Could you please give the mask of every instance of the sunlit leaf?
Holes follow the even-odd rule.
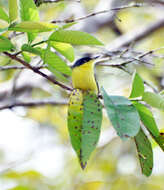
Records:
[[[130,98],[134,98],[142,96],[142,95],[144,92],[144,84],[142,79],[138,74],[136,71],[133,75],[132,87],[130,96],[128,97]]]
[[[28,53],[24,52],[22,52],[22,55],[25,61],[29,63],[30,63],[31,59],[31,57]]]
[[[141,119],[144,125],[153,136],[158,137],[159,135],[159,131],[154,118],[152,112],[144,105],[137,102],[134,103],[134,104],[136,108],[137,109]]]
[[[18,16],[18,1],[16,0],[10,0],[8,1],[9,5],[9,14],[10,22],[12,22],[16,20]]]
[[[20,23],[19,24],[13,25],[9,27],[9,30],[13,31],[26,32],[34,32],[32,33],[46,32],[54,30],[56,28],[58,28],[58,26],[53,24],[44,22],[29,21],[25,21]]]
[[[136,136],[139,131],[140,127],[140,118],[138,113],[136,109],[130,101],[126,98],[122,96],[110,96],[106,93],[104,89],[102,87],[102,93],[104,101],[104,105],[106,109],[108,116],[111,121],[113,125],[113,126],[117,132],[118,135],[124,140],[128,138],[128,137],[132,137]]]
[[[1,19],[8,22],[10,21],[9,17],[2,7],[0,7],[0,19]]]
[[[38,10],[33,0],[20,0],[20,13],[21,21],[40,21],[39,14]],[[28,34],[28,38],[29,42],[32,42],[35,38],[37,34],[34,34],[30,32]]]
[[[98,39],[91,35],[87,33],[79,31],[65,30],[57,30],[59,31],[55,31],[50,37],[49,40],[54,41],[62,42],[67,43],[69,43],[75,45],[103,45],[103,43],[98,40]]]
[[[71,70],[69,66],[57,55],[53,52],[48,49],[45,52],[44,56],[42,56],[42,58],[45,62],[46,63],[56,70],[60,72],[69,76],[71,75]]]
[[[145,92],[143,95],[142,99],[148,104],[152,106],[153,107],[163,110],[164,110],[164,97],[162,95],[153,93],[151,92]]]
[[[15,49],[14,45],[11,43],[9,39],[3,36],[0,36],[0,52],[7,51],[11,51]]]
[[[142,171],[143,174],[147,176],[150,176],[152,172],[153,164],[153,155],[151,143],[149,141],[147,137],[144,133],[142,129],[140,129],[140,130],[136,137],[134,137],[137,149],[138,154],[141,167]]]
[[[101,126],[102,118],[102,106],[95,93],[91,91],[89,92],[83,92],[77,89],[76,89],[71,93],[68,111],[68,127],[72,145],[77,154],[82,168],[84,169],[90,156],[90,155],[95,148],[99,138]]]
[[[44,50],[40,48],[35,48],[27,44],[25,44],[21,47],[22,51],[24,51],[35,54],[36,55],[42,56],[42,55],[44,52]]]
[[[71,62],[74,61],[75,55],[74,56],[74,51],[73,47],[69,44],[67,43],[57,42],[53,41],[52,43],[51,41],[51,46],[64,56]]]

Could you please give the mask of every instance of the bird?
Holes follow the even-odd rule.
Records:
[[[93,57],[89,56],[84,56],[86,57],[81,58],[76,61],[72,67],[72,84],[74,89],[79,89],[83,91],[92,91],[96,93],[97,94],[99,93],[99,89],[97,81],[95,76],[94,67],[96,59],[100,56]]]

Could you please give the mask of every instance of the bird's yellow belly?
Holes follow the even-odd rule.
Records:
[[[96,92],[97,93],[98,91],[97,86],[94,75],[93,69],[92,69],[89,67],[85,67],[83,68],[78,68],[74,69],[72,73],[72,77],[73,87],[76,88],[84,90],[92,90]]]

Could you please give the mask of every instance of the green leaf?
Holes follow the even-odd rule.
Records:
[[[74,25],[78,23],[76,22],[70,22],[72,23],[68,23],[62,26],[61,25],[61,29],[65,29],[69,28]]]
[[[53,30],[59,27],[56,25],[44,22],[37,22],[29,21],[25,21],[23,22],[22,22],[13,26],[11,26],[10,25],[9,30],[23,32],[31,32],[35,33],[42,32],[48,32]]]
[[[144,92],[143,96],[142,98],[144,102],[145,100],[145,102],[153,107],[163,110],[164,110],[164,97],[162,95],[153,93],[151,92]]]
[[[20,11],[21,21],[36,21],[36,22],[40,21],[39,14],[38,10],[33,0],[20,0]],[[30,32],[28,34],[28,41],[31,42],[34,40],[37,35],[36,33],[34,34]]]
[[[139,114],[142,122],[143,122],[144,125],[153,136],[158,137],[159,135],[160,134],[154,118],[152,112],[144,105],[137,102],[134,102],[134,105],[138,111]]]
[[[0,28],[0,35],[6,32],[7,30],[8,32],[8,27],[4,28]]]
[[[3,9],[4,8],[0,7],[0,19],[1,19],[8,22],[8,24],[10,20],[8,15],[7,14]]]
[[[130,94],[129,98],[134,98],[142,96],[144,92],[144,84],[142,79],[138,74],[136,71],[133,75],[133,79],[132,86],[131,94]]]
[[[68,80],[63,74],[52,67],[53,66],[48,65],[47,69],[53,73],[55,77],[65,82],[68,82]]]
[[[59,31],[55,31],[49,38],[50,39],[48,40],[61,42],[68,43],[75,45],[103,45],[103,43],[98,40],[98,39],[91,35],[87,33],[79,31],[65,30],[57,30]]]
[[[9,39],[3,36],[0,36],[0,52],[7,51],[11,51],[15,49],[14,45],[11,43]]]
[[[31,46],[27,44],[24,44],[21,49],[23,50],[21,51],[24,51],[35,54],[35,55],[42,56],[42,55],[44,52],[44,50],[40,48],[34,48]]]
[[[164,133],[160,133],[160,135],[158,137],[154,136],[151,134],[153,138],[163,151],[164,151]]]
[[[96,148],[97,143],[99,139],[101,129],[102,117],[102,106],[97,96],[94,92],[90,91],[88,92],[84,92],[83,101],[84,108],[83,109],[83,123],[82,132],[83,134],[81,138],[82,143],[81,148],[81,153],[80,157],[81,167],[85,166],[88,159],[93,150]]]
[[[144,133],[142,129],[140,129],[140,130],[136,137],[134,137],[137,149],[138,154],[141,167],[142,171],[143,174],[147,176],[150,176],[152,172],[153,164],[153,153],[151,144],[148,139],[146,135]]]
[[[136,136],[139,131],[140,127],[140,118],[138,113],[136,109],[130,101],[126,98],[122,96],[110,96],[106,93],[104,89],[102,87],[102,93],[104,101],[104,105],[107,111],[108,117],[111,121],[113,125],[113,126],[117,132],[117,133],[121,138],[121,139],[125,140],[129,137],[133,137]]]
[[[90,156],[90,155],[95,148],[99,138],[102,120],[102,106],[96,94],[92,91],[83,93],[82,91],[78,89],[74,89],[70,97],[68,112],[68,127],[72,145],[78,156],[82,169],[84,169]]]
[[[44,56],[42,56],[42,58],[45,62],[46,63],[51,67],[60,72],[69,76],[70,76],[72,72],[69,66],[57,55],[53,52],[48,49],[45,52]]]
[[[73,47],[69,44],[67,43],[57,42],[53,41],[55,42],[51,42],[51,46],[64,56],[71,62],[74,61],[75,58],[74,51]]]
[[[18,16],[18,4],[17,0],[10,0],[8,1],[9,5],[9,14],[10,22],[12,22],[16,20]]]
[[[31,59],[30,55],[28,53],[24,52],[22,52],[22,55],[23,57],[26,62],[30,63]]]

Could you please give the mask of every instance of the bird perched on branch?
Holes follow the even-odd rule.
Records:
[[[77,89],[80,89],[84,91],[90,90],[96,92],[94,93],[98,94],[99,90],[97,82],[95,77],[94,68],[94,64],[96,60],[99,56],[95,57],[87,56],[88,57],[84,57],[76,61],[74,65],[72,67],[72,79],[73,87]]]

